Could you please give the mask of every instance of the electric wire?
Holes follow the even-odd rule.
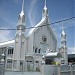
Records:
[[[64,22],[72,19],[75,19],[75,17],[70,17],[72,18],[69,18],[61,20],[48,24],[43,24],[45,25],[35,27],[34,25],[34,27],[30,27],[24,29],[28,29],[29,29],[41,27],[51,25],[58,23]],[[6,29],[2,28],[4,29],[1,28],[0,30],[25,30],[23,29],[25,28],[21,29],[15,29],[9,28],[11,29]]]

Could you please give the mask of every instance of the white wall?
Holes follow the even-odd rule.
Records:
[[[58,67],[55,65],[56,66],[52,65],[45,65],[44,68],[44,75],[58,75]]]
[[[6,75],[41,75],[41,73],[39,72],[12,72],[8,71],[10,72],[6,71],[5,74]]]

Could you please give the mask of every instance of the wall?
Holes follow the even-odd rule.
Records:
[[[44,75],[75,75],[75,65],[64,65],[66,64],[62,65],[59,67],[56,65],[46,65],[42,68],[44,68]]]
[[[4,65],[0,63],[0,75],[3,75],[4,73]]]
[[[58,66],[54,65],[45,65],[44,68],[44,75],[58,75]]]
[[[41,73],[39,72],[14,72],[8,71],[4,73],[6,74],[4,75],[41,75]]]
[[[75,65],[61,65],[60,68],[61,75],[75,75]]]

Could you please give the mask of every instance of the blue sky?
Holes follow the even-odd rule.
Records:
[[[0,28],[16,28],[17,24],[17,21],[19,13],[21,12],[22,0],[0,0]],[[75,16],[75,0],[47,0],[47,6],[48,10],[49,18],[50,23],[54,22],[68,18],[73,17]],[[26,23],[26,27],[29,27],[34,26],[41,20],[42,14],[42,10],[44,6],[44,0],[25,0],[24,10],[25,10]],[[67,35],[67,41],[68,53],[72,53],[75,52],[75,19],[70,20],[65,22],[63,22],[64,26],[64,29]],[[14,39],[16,31],[0,31],[0,42],[1,42]],[[58,41],[58,47],[60,47],[60,39],[61,27],[62,23],[58,23],[58,24],[51,25],[56,34]],[[26,34],[28,31],[30,30],[26,30]]]

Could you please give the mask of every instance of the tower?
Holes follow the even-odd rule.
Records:
[[[19,13],[18,22],[17,29],[15,39],[15,47],[13,57],[13,69],[17,71],[24,71],[25,69],[25,53],[26,49],[25,51],[26,47],[26,39],[24,34],[25,32],[25,21],[24,8],[24,0],[23,0],[22,5],[22,9],[20,15]]]
[[[67,52],[66,39],[66,34],[63,27],[63,23],[62,24],[61,38],[61,51],[60,51],[62,55],[62,62],[61,60],[62,63],[67,64],[68,63],[67,56]]]

